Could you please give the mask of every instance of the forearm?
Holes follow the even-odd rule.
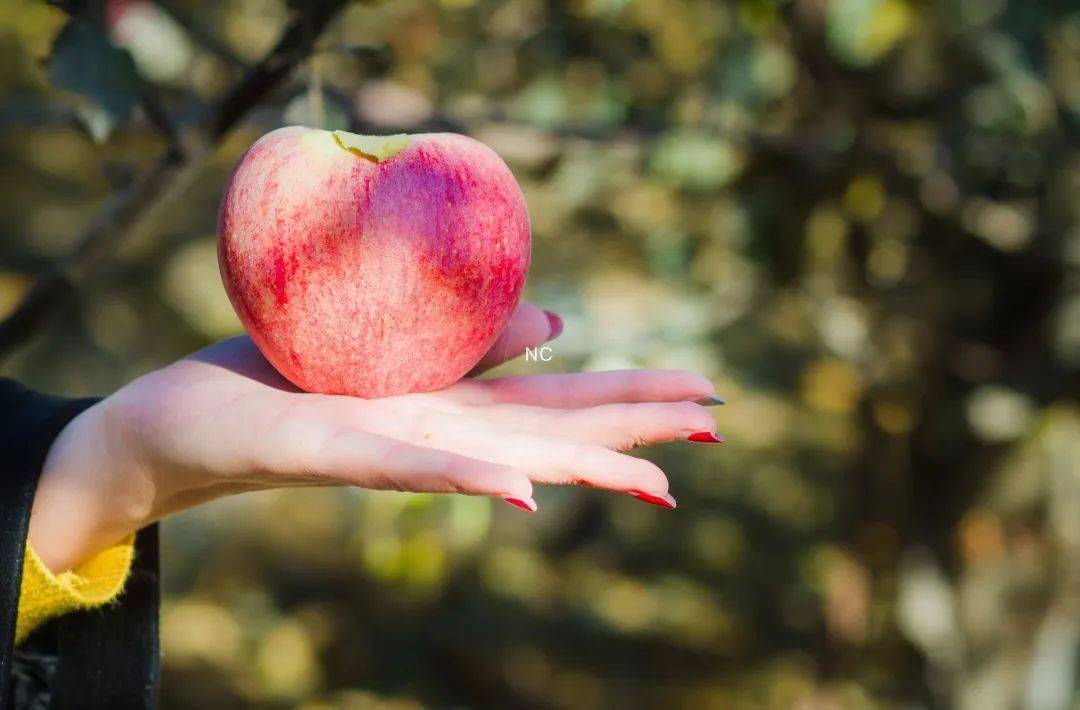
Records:
[[[179,467],[167,470],[158,462],[146,462],[140,449],[138,423],[119,415],[113,398],[107,398],[81,413],[62,430],[48,451],[35,494],[29,529],[29,543],[45,565],[54,572],[73,569],[96,554],[148,525],[172,514],[225,495],[256,488],[242,483],[204,483],[205,479]]]

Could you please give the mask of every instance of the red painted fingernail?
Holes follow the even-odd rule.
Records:
[[[548,340],[552,340],[558,337],[563,332],[564,326],[562,319],[554,312],[545,310],[544,312],[549,322],[550,330]]]
[[[531,498],[521,499],[508,497],[503,499],[508,503],[528,512],[535,512],[538,508],[537,503]]]
[[[669,509],[674,509],[677,507],[676,500],[670,494],[666,494],[659,496],[641,491],[632,490],[627,492],[638,499],[656,506]]]
[[[710,432],[699,432],[690,435],[687,441],[699,443],[723,443],[724,441],[723,437]]]

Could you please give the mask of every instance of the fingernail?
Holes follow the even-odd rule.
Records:
[[[554,312],[545,310],[544,312],[549,322],[550,330],[548,340],[552,340],[558,337],[563,332],[564,326],[562,319]]]
[[[529,512],[536,512],[538,508],[537,503],[531,498],[521,499],[508,497],[503,499],[514,506]]]
[[[666,493],[660,496],[643,492],[643,491],[632,490],[627,492],[638,499],[656,506],[669,509],[675,509],[677,506],[676,501],[671,495]]]
[[[726,401],[718,396],[712,395],[696,400],[696,403],[702,406],[710,406],[725,405]]]
[[[723,437],[710,432],[699,432],[690,435],[687,441],[699,443],[723,443],[724,441]]]

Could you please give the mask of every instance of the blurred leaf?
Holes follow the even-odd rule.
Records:
[[[907,33],[912,23],[912,10],[904,0],[831,0],[829,7],[827,33],[831,50],[841,60],[851,65],[862,66],[874,63],[891,50]]]
[[[162,299],[183,316],[190,326],[211,340],[238,334],[242,329],[220,283],[217,264],[217,248],[214,240],[207,238],[193,241],[177,250],[165,266],[161,276],[160,289]]]
[[[743,168],[743,155],[727,141],[698,132],[687,130],[668,133],[659,142],[652,156],[651,166],[654,172],[680,187],[695,189],[707,189],[721,187],[736,178]]]
[[[349,126],[349,119],[346,111],[336,99],[325,92],[316,93],[313,101],[311,92],[303,92],[298,94],[286,105],[283,116],[286,125],[298,125],[329,130],[347,130]]]
[[[625,98],[622,91],[611,82],[601,77],[595,81],[582,81],[580,85],[575,85],[564,77],[543,74],[521,90],[511,104],[511,116],[525,122],[542,126],[555,126],[568,123],[584,124],[592,127],[616,125],[625,118]]]
[[[22,275],[16,273],[0,272],[0,316],[5,315],[11,311],[19,302],[29,285],[29,279]]]
[[[370,80],[364,82],[356,92],[354,106],[356,116],[362,121],[376,126],[399,129],[415,126],[431,119],[435,112],[433,102],[423,93],[415,89],[390,80]]]
[[[192,71],[196,53],[196,47],[182,24],[156,4],[149,2],[110,3],[109,37],[117,47],[129,51],[135,63],[138,75],[156,84],[175,87],[183,85]]]
[[[89,103],[88,111],[79,112],[92,136],[97,140],[103,140],[116,124],[128,118],[138,98],[139,80],[130,53],[113,45],[103,31],[79,19],[73,19],[61,31],[54,44],[49,62],[50,78],[54,85],[83,96]]]

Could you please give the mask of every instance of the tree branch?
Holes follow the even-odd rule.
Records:
[[[347,0],[320,0],[303,4],[304,14],[286,28],[276,46],[265,59],[248,71],[208,118],[204,127],[209,140],[216,142],[256,103],[282,81],[302,59],[311,53],[315,40]]]
[[[140,105],[148,121],[161,135],[166,141],[169,150],[180,147],[180,138],[178,130],[174,121],[165,108],[161,101],[156,88],[144,81],[139,88],[140,92]]]
[[[0,323],[0,359],[28,339],[106,259],[130,229],[147,216],[177,183],[184,167],[195,163],[209,153],[248,111],[274,90],[311,51],[315,40],[348,0],[316,0],[303,4],[300,13],[284,30],[276,46],[237,83],[208,113],[194,133],[202,139],[199,145],[183,150],[178,143],[171,145],[153,167],[132,186],[108,199],[96,218],[80,237],[73,252],[52,270],[38,279],[12,313]],[[150,116],[154,123],[163,116]]]

